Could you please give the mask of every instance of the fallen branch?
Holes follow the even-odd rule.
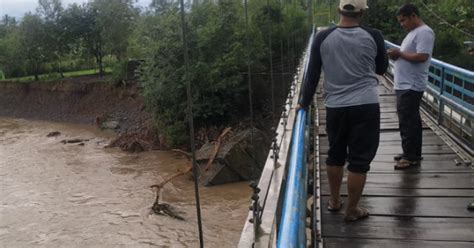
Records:
[[[185,167],[182,171],[178,170],[178,172],[162,182],[161,183],[150,186],[152,188],[156,188],[156,196],[155,201],[152,207],[153,212],[157,214],[165,214],[171,217],[184,220],[183,218],[176,214],[169,214],[173,212],[170,209],[169,204],[160,204],[159,202],[161,189],[169,182],[178,177],[182,176],[191,171],[193,168],[192,164]],[[210,167],[214,160],[217,155],[221,145],[223,137],[232,129],[227,127],[221,134],[216,142],[214,150],[206,166],[204,171],[207,171]],[[180,149],[174,149],[171,151],[177,152],[186,156],[189,162],[191,159],[191,155],[188,153]]]
[[[218,138],[214,147],[214,150],[210,157],[206,166],[204,170],[204,172],[207,172],[210,168],[214,160],[217,155],[221,145],[223,137],[232,129],[229,127],[225,129],[224,130],[220,135]]]
[[[172,149],[172,151],[177,152],[185,156],[188,160],[189,162],[191,159],[191,154],[190,154],[187,152],[183,150],[179,149]]]

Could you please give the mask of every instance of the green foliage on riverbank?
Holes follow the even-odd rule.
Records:
[[[160,133],[166,133],[172,145],[179,145],[187,142],[185,79],[180,15],[178,1],[156,0],[146,9],[138,9],[133,4],[133,0],[117,1],[94,0],[83,4],[73,4],[64,8],[61,0],[39,0],[39,7],[36,12],[26,14],[20,22],[9,16],[3,16],[0,25],[0,69],[5,72],[7,79],[18,81],[41,80],[88,74],[94,72],[104,73],[107,66],[112,69],[111,78],[120,82],[130,72],[126,62],[130,59],[141,62],[140,75],[140,85],[148,110],[153,113]],[[190,59],[189,76],[192,86],[195,124],[197,129],[239,122],[249,118],[249,102],[248,67],[252,72],[252,94],[256,120],[269,120],[271,101],[270,70],[276,74],[272,76],[280,102],[273,100],[277,104],[281,104],[311,29],[308,16],[306,2],[254,0],[248,2],[248,26],[245,17],[243,1],[194,1],[187,4],[185,17]]]
[[[62,79],[60,78],[66,78],[84,76],[94,75],[99,74],[99,70],[95,69],[90,69],[86,70],[66,72],[63,73],[63,77],[58,73],[54,73],[42,74],[38,75],[38,80],[42,81]],[[19,82],[30,82],[35,80],[35,76],[14,77],[15,78],[2,79],[1,75],[1,71],[0,73],[0,80],[6,81]],[[107,67],[104,70],[105,73],[112,73],[112,69]]]
[[[6,15],[0,18],[0,69],[5,72],[6,78],[22,77],[32,75],[35,80],[39,80],[39,74],[46,74],[57,73],[64,78],[64,72],[97,68],[100,73],[105,73],[105,67],[125,59],[128,45],[129,36],[132,31],[135,19],[139,11],[133,7],[133,0],[113,1],[101,1],[97,0],[82,4],[73,4],[64,9],[61,0],[38,0],[39,6],[35,13],[27,12],[19,22],[13,17]]]
[[[463,45],[464,41],[474,41],[474,5],[472,0],[416,0],[412,1],[398,0],[368,0],[368,4],[369,8],[364,20],[364,24],[379,29],[383,32],[385,39],[400,45],[406,33],[400,28],[395,16],[396,12],[400,6],[407,2],[411,2],[419,8],[422,19],[434,30],[436,37],[434,51],[434,57],[438,59],[458,66],[470,70],[474,70],[474,58],[468,54],[468,48]],[[337,10],[338,0],[316,0],[315,9],[315,24],[324,26],[332,22],[337,23],[338,19]]]
[[[244,7],[240,1],[208,1],[191,6],[185,18],[189,49],[189,79],[192,85],[194,120],[197,128],[224,124],[241,120],[249,116],[249,92],[247,66],[253,71],[270,72],[270,66],[268,59],[270,53],[279,61],[289,60],[295,63],[306,42],[310,28],[306,14],[301,5],[291,4],[281,6],[277,4],[266,5],[266,1],[252,1],[249,6],[249,26],[245,21]],[[146,34],[145,44],[149,57],[142,66],[141,81],[148,108],[153,112],[161,128],[168,136],[172,145],[184,144],[187,140],[185,74],[181,30],[175,26],[181,21],[177,6],[171,4],[157,7],[157,15],[150,15],[145,17],[146,28],[142,31]],[[270,86],[267,78],[263,79],[253,76],[255,112],[261,115],[263,110],[257,103],[263,94],[257,90],[257,85],[266,85],[261,91],[268,91]],[[272,48],[268,47],[269,41],[268,29],[272,29]],[[280,42],[294,50],[285,49],[281,54]],[[247,46],[247,34],[249,38]]]
[[[178,1],[156,0],[146,9],[136,8],[133,0],[113,1],[93,0],[83,4],[74,4],[64,7],[60,0],[40,0],[37,12],[27,14],[19,21],[9,16],[2,17],[0,23],[0,68],[6,79],[25,80],[51,79],[108,72],[110,67],[112,80],[118,82],[131,73],[127,63],[130,59],[141,64],[139,83],[149,111],[154,115],[157,127],[168,136],[170,145],[179,145],[187,142],[186,96],[181,25]],[[226,0],[218,1],[190,1],[186,6],[185,20],[189,47],[189,77],[192,87],[195,124],[197,129],[243,121],[249,118],[249,90],[252,90],[253,106],[255,118],[269,120],[272,108],[272,80],[277,85],[274,91],[279,92],[275,97],[283,100],[299,58],[306,44],[310,29],[310,12],[316,25],[323,26],[338,21],[337,0],[326,0],[302,1],[249,0],[248,26],[245,17],[243,1]],[[474,70],[474,61],[463,46],[463,42],[474,38],[469,34],[474,28],[474,8],[471,0],[416,0],[424,19],[434,30],[436,34],[434,57],[468,69]],[[369,10],[364,22],[368,25],[382,30],[386,39],[399,44],[405,34],[396,21],[395,12],[406,0],[368,0]],[[251,71],[252,89],[248,84],[248,67]]]

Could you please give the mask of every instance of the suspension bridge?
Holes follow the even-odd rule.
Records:
[[[381,115],[381,129],[379,149],[369,172],[361,203],[371,214],[370,218],[354,223],[344,223],[342,213],[332,213],[326,210],[329,193],[324,161],[327,155],[328,143],[325,131],[325,111],[322,101],[322,88],[318,89],[313,104],[309,110],[296,110],[301,85],[306,69],[312,40],[311,38],[292,81],[289,94],[278,124],[263,172],[258,182],[251,185],[253,189],[248,216],[244,224],[238,247],[382,247],[472,247],[474,243],[474,213],[471,208],[474,201],[474,168],[472,164],[474,143],[474,73],[432,58],[429,70],[428,90],[424,94],[422,105],[423,133],[423,160],[421,166],[405,171],[395,171],[393,157],[401,152],[400,138],[396,110],[396,99],[392,81],[393,61],[390,61],[389,72],[384,77],[380,77],[379,91]],[[344,180],[342,196],[347,197]],[[386,48],[397,46],[386,41]]]
[[[287,63],[289,72],[296,68],[289,86],[289,91],[273,134],[273,138],[263,170],[258,181],[251,183],[253,193],[249,202],[249,214],[243,224],[238,247],[312,247],[316,248],[325,247],[440,247],[465,248],[474,246],[474,168],[472,163],[474,151],[474,72],[433,59],[429,68],[428,90],[424,93],[422,104],[423,134],[423,159],[420,166],[402,171],[395,171],[393,157],[401,152],[401,142],[396,111],[396,97],[393,88],[393,61],[390,62],[389,72],[380,78],[378,88],[381,114],[380,131],[380,142],[377,154],[371,165],[361,202],[370,211],[370,218],[353,223],[344,223],[343,213],[330,212],[326,208],[329,196],[329,188],[324,161],[327,156],[328,144],[325,128],[325,110],[322,99],[323,90],[319,87],[310,109],[297,109],[302,83],[306,73],[314,34],[314,30],[306,43],[305,50],[294,40],[294,36],[308,37],[304,34],[295,34],[286,41],[280,41],[280,57],[281,75],[285,74],[283,57],[284,42],[291,57]],[[272,101],[272,117],[276,120],[274,89],[274,64],[278,64],[270,51],[269,56]],[[252,85],[252,70],[247,54],[247,70],[245,74],[248,81],[250,113],[250,119],[253,126]],[[185,61],[187,64],[187,45],[184,17],[183,0],[180,0]],[[203,247],[199,202],[197,201],[197,212],[201,247]],[[248,2],[244,1],[245,25],[249,27]],[[304,50],[298,66],[293,66],[297,50]],[[268,31],[268,47],[273,48],[271,25]],[[192,116],[189,87],[188,80],[188,116]],[[310,23],[313,23],[312,6],[308,4]],[[343,180],[342,197],[348,197]],[[397,45],[386,41],[385,46],[389,48]],[[248,50],[250,36],[246,33],[246,45]],[[196,174],[196,164],[193,157],[193,167]],[[197,200],[199,193],[195,184]],[[194,130],[191,122],[189,130]]]

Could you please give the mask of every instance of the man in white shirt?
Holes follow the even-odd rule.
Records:
[[[397,97],[397,111],[399,119],[399,124],[402,142],[402,147],[403,153],[394,157],[397,162],[394,169],[406,169],[412,166],[419,165],[422,158],[422,127],[419,109],[421,100],[424,92],[427,86],[428,72],[434,44],[435,36],[433,30],[424,23],[420,17],[418,8],[412,4],[404,4],[397,12],[397,19],[403,29],[408,32],[401,45],[401,49],[395,48],[388,49],[388,57],[395,60],[394,77],[394,87]]]

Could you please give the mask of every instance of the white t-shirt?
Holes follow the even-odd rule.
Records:
[[[418,53],[429,54],[429,58],[423,63],[416,63],[410,62],[401,58],[397,59],[395,62],[394,72],[395,90],[412,90],[421,92],[426,90],[428,77],[428,71],[431,59],[435,37],[433,30],[428,25],[422,25],[409,32],[402,42],[400,50],[404,52]]]

